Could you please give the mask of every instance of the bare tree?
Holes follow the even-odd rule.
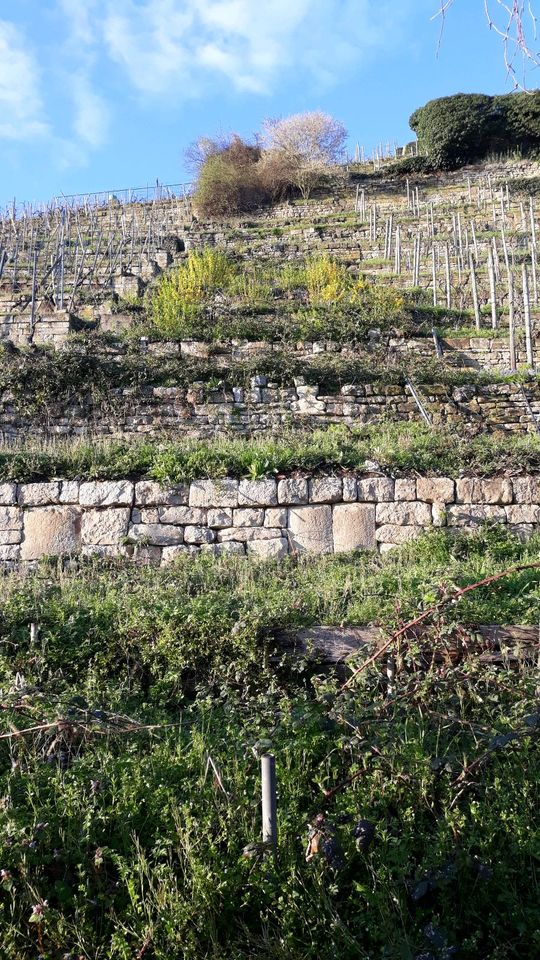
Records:
[[[321,111],[313,111],[276,120],[265,120],[262,128],[261,143],[267,154],[274,155],[290,173],[291,180],[300,192],[303,198],[307,200],[330,166],[342,161],[347,131],[339,121]]]
[[[503,42],[505,64],[508,74],[512,77],[515,87],[524,87],[524,82],[518,79],[516,66],[518,58],[522,58],[525,65],[528,63],[534,66],[540,65],[540,53],[533,48],[537,38],[537,20],[533,7],[534,0],[483,0],[484,8],[489,28],[501,37]],[[447,13],[457,0],[439,0],[439,7],[433,18],[441,18],[443,28]]]

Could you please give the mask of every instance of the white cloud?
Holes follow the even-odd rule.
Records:
[[[72,84],[72,90],[75,109],[74,129],[80,141],[93,148],[98,148],[106,141],[110,119],[109,109],[106,103],[93,89],[89,80],[85,75],[73,77]]]
[[[27,48],[22,35],[11,22],[0,20],[0,138],[10,140],[28,140],[48,135],[49,127],[43,116],[43,106],[39,90],[39,72],[36,62]]]
[[[102,0],[105,4],[103,19],[104,40],[110,56],[126,70],[132,84],[142,92],[161,95],[170,93],[179,99],[198,94],[225,79],[236,90],[269,93],[284,75],[294,68],[297,77],[303,75],[324,83],[333,81],[352,65],[363,62],[376,50],[392,44],[398,23],[410,10],[414,0],[402,0],[398,14],[393,0],[148,0],[138,3],[133,0]]]

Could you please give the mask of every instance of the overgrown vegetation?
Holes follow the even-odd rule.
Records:
[[[399,475],[422,473],[456,476],[461,474],[489,476],[505,470],[515,473],[540,471],[540,439],[535,434],[498,436],[482,434],[469,439],[454,432],[428,428],[422,424],[378,424],[353,430],[334,426],[308,433],[282,431],[279,438],[239,439],[215,438],[211,444],[194,440],[62,442],[0,449],[0,480],[44,480],[54,477],[94,479],[150,478],[166,484],[208,477],[259,477],[289,474],[299,470],[304,473],[358,471],[372,470],[374,461],[383,469]]]
[[[342,342],[358,341],[373,324],[386,328],[407,322],[404,297],[398,291],[353,277],[342,264],[327,255],[312,257],[300,264],[284,264],[280,270],[237,262],[215,249],[209,248],[200,252],[192,251],[184,264],[165,274],[158,282],[150,301],[149,317],[157,332],[171,338],[216,340],[237,337],[282,339],[292,342],[302,339],[316,339],[325,334]],[[281,300],[279,307],[270,311],[271,320],[258,318],[248,311],[267,308],[273,297],[281,298],[288,294],[294,294],[293,309]],[[285,317],[278,319],[285,305]]]
[[[526,659],[481,660],[467,622],[537,622],[539,593],[538,571],[518,571],[504,580],[504,589],[479,589],[431,623],[426,640],[401,642],[395,697],[388,699],[384,672],[377,661],[359,675],[352,688],[339,692],[341,682],[276,644],[276,631],[304,624],[379,621],[390,629],[432,603],[442,581],[463,584],[538,557],[538,539],[524,545],[496,531],[449,542],[439,531],[385,559],[367,555],[267,565],[204,557],[160,571],[94,562],[71,574],[50,568],[5,585],[0,626],[0,674],[3,738],[0,742],[0,788],[4,812],[0,825],[0,922],[4,960],[74,956],[128,960],[136,956],[162,960],[323,958],[406,960],[422,955],[507,960],[534,956],[538,949],[537,888],[539,775],[536,676]],[[275,861],[260,849],[259,754],[269,748],[276,754],[279,783],[279,855]],[[39,623],[38,644],[29,640],[29,623]]]
[[[460,94],[431,101],[413,113],[410,119],[410,125],[417,135],[421,149],[426,152],[430,161],[439,169],[451,169],[481,160],[490,154],[517,150],[526,155],[536,153],[540,147],[540,91],[516,92],[502,96],[492,96],[472,94]]]
[[[253,143],[248,143],[235,134],[221,139],[201,138],[187,150],[187,158],[195,168],[197,176],[193,200],[198,213],[206,217],[224,217],[249,211],[287,196],[302,196],[305,200],[324,183],[329,169],[342,161],[346,131],[342,124],[319,110],[282,119],[265,121],[262,130]]]

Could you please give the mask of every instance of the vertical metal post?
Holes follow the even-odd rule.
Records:
[[[534,357],[531,318],[529,287],[527,266],[523,263],[522,269],[523,299],[525,327],[526,350],[528,366],[532,369],[534,368]]]
[[[39,625],[35,622],[30,623],[30,642],[33,646],[37,643],[39,635]]]
[[[270,844],[276,849],[278,836],[277,831],[277,802],[275,757],[270,754],[264,754],[261,758],[262,807],[262,835],[263,843]]]

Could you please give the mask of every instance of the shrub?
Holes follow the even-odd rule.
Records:
[[[268,120],[263,124],[262,141],[273,162],[281,167],[304,199],[308,199],[314,190],[324,178],[328,167],[342,161],[347,132],[342,123],[319,110],[302,114],[297,114],[281,120]]]
[[[235,267],[223,252],[213,249],[208,249],[191,253],[186,263],[175,270],[168,273],[161,278],[151,301],[150,314],[154,324],[160,332],[172,336],[182,334],[188,335],[197,331],[191,326],[197,318],[206,299],[218,289],[227,289],[232,282],[236,272]]]
[[[476,94],[460,94],[431,101],[413,113],[410,119],[410,126],[417,134],[421,149],[427,152],[429,160],[438,168],[451,169],[483,159],[493,152],[520,149],[527,154],[540,148],[540,91],[529,93],[515,93],[494,97]]]
[[[220,145],[214,143],[213,147],[206,146],[206,156],[201,165],[194,195],[194,203],[199,214],[211,217],[233,215],[256,208],[268,199],[268,194],[261,180],[258,166],[261,155],[260,149],[241,140],[238,136],[234,135],[229,141]]]

